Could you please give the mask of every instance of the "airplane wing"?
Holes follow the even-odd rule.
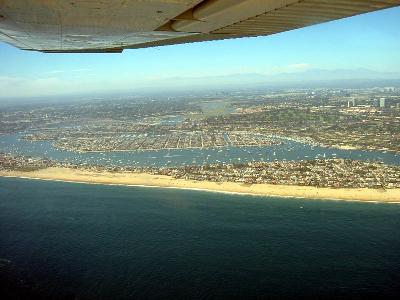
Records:
[[[140,48],[196,42],[255,36],[264,36],[386,8],[400,5],[400,0],[0,0],[0,40],[21,49],[45,52],[120,52],[124,49]]]

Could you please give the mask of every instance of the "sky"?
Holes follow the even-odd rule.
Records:
[[[161,89],[163,85],[176,86],[188,85],[186,79],[191,78],[206,84],[211,81],[215,84],[218,77],[245,74],[258,74],[269,76],[298,73],[300,77],[303,72],[316,69],[329,70],[348,70],[367,69],[373,72],[387,72],[400,74],[400,7],[397,7],[277,34],[270,36],[198,43],[132,50],[126,50],[121,54],[46,54],[29,51],[22,51],[0,41],[0,98],[31,97],[54,95],[82,94],[144,89]]]

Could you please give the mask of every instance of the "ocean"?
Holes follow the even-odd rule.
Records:
[[[336,201],[245,196],[185,190],[97,185],[29,180],[25,179],[0,178],[0,294],[2,299],[121,299],[364,299],[400,299],[400,205]]]

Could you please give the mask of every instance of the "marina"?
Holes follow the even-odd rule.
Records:
[[[268,146],[212,148],[206,149],[185,149],[141,151],[102,152],[84,153],[73,151],[68,151],[54,148],[50,142],[44,141],[28,141],[21,139],[22,133],[0,136],[0,152],[23,155],[36,156],[62,162],[81,163],[120,167],[127,166],[145,167],[150,166],[154,167],[215,164],[215,163],[226,164],[230,164],[248,162],[265,162],[286,160],[291,161],[337,158],[370,161],[375,161],[393,165],[400,165],[400,154],[392,152],[372,151],[352,150],[329,148],[285,138],[281,137],[277,138],[283,143]]]

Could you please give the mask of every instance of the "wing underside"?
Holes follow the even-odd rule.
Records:
[[[124,49],[142,48],[185,43],[255,36],[264,36],[364,13],[400,5],[400,0],[239,0],[69,0],[0,0],[0,40],[22,49],[46,52],[120,52]]]

